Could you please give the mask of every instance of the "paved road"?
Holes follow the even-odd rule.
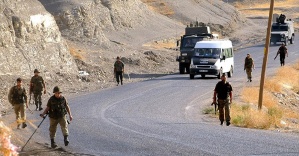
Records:
[[[299,135],[295,134],[288,134],[272,131],[248,129],[231,126],[220,126],[218,120],[214,118],[210,118],[200,113],[204,108],[208,107],[211,102],[212,96],[212,91],[217,81],[220,81],[215,77],[207,77],[203,79],[198,76],[194,80],[190,80],[188,75],[183,75],[175,74],[154,79],[136,83],[126,84],[121,86],[103,90],[78,97],[69,99],[73,114],[75,120],[69,125],[70,131],[70,145],[65,149],[80,155],[166,155],[259,155],[299,155]],[[260,45],[253,47],[239,50],[235,54],[235,71],[233,77],[228,79],[232,83],[235,90],[236,91],[245,86],[250,86],[254,84],[259,84],[260,75],[262,63],[264,45]],[[246,82],[246,75],[243,69],[243,63],[246,54],[250,52],[255,61],[256,69],[254,72],[255,77],[252,83]],[[280,67],[279,59],[273,60],[276,52],[279,46],[271,46],[267,72],[267,75],[273,75],[274,71]],[[286,60],[286,64],[295,63],[299,58],[299,41],[296,39],[296,44],[288,46],[289,52],[289,56]],[[47,122],[41,128],[40,135],[47,136],[48,134]],[[62,137],[59,129],[57,143],[62,145]]]

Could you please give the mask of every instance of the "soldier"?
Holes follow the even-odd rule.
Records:
[[[288,56],[288,52],[286,47],[285,46],[284,42],[283,42],[278,51],[274,59],[274,61],[279,54],[280,56],[280,60],[281,66],[284,66],[285,62],[285,56],[289,57]]]
[[[31,79],[30,84],[30,97],[33,91],[35,104],[36,106],[36,110],[40,110],[39,111],[43,110],[42,105],[42,100],[41,95],[42,97],[42,92],[43,90],[45,95],[46,93],[46,88],[45,83],[42,77],[40,76],[39,75],[40,71],[39,73],[38,69],[35,69],[34,71],[34,75]]]
[[[21,78],[17,78],[17,85],[12,87],[9,92],[8,97],[9,102],[13,105],[16,116],[17,124],[17,128],[19,129],[20,127],[21,122],[22,124],[22,128],[23,128],[27,127],[26,120],[26,116],[25,112],[26,108],[28,108],[27,96],[25,88],[22,85],[22,80]],[[25,108],[25,104],[24,106],[25,102],[26,103],[26,107]],[[20,117],[21,114],[21,119]]]
[[[248,81],[252,82],[252,69],[255,69],[254,64],[254,62],[250,55],[251,54],[247,54],[247,57],[245,58],[244,69],[246,72],[248,80],[247,82],[250,82]]]
[[[216,95],[218,99],[218,103],[219,115],[220,125],[223,125],[224,120],[224,116],[225,116],[226,124],[228,127],[230,124],[230,108],[229,106],[231,102],[232,104],[232,87],[229,82],[226,81],[227,79],[226,75],[224,73],[221,77],[221,81],[219,81],[216,85],[215,90],[214,88],[213,104],[216,104]],[[225,108],[225,113],[224,111]]]
[[[115,63],[114,64],[114,74],[116,78],[117,84],[118,87],[119,83],[120,81],[122,86],[123,84],[123,78],[124,68],[124,64],[120,59],[120,57],[117,57],[117,59]]]
[[[49,129],[50,133],[51,145],[52,148],[56,148],[57,146],[54,139],[55,139],[57,127],[58,123],[60,125],[62,132],[64,136],[64,142],[65,146],[68,146],[69,143],[68,136],[69,135],[67,123],[68,123],[66,116],[67,112],[69,115],[70,121],[72,121],[73,117],[72,117],[70,108],[67,101],[64,96],[61,95],[62,91],[61,93],[59,86],[55,86],[53,90],[54,95],[50,97],[50,98],[48,101],[47,106],[43,113],[39,115],[42,117],[44,117],[46,113],[49,113],[50,126]]]

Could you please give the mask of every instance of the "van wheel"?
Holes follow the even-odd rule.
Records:
[[[217,75],[218,79],[220,79],[223,73],[222,67],[219,72],[219,73],[218,77]]]
[[[233,67],[231,67],[230,71],[228,73],[228,77],[232,77],[233,73]]]
[[[194,74],[190,74],[190,79],[194,79]]]
[[[190,74],[190,65],[187,65],[186,68],[186,73],[189,74]]]
[[[201,74],[201,77],[204,78],[205,78],[205,74]]]
[[[185,70],[185,68],[184,64],[180,63],[179,64],[179,68],[180,74],[184,74]]]

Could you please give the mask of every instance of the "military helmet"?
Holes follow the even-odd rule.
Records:
[[[61,91],[59,87],[57,86],[55,86],[53,90],[53,94],[54,93],[58,92],[61,93]]]
[[[37,68],[36,70],[35,68],[34,73],[40,73]]]

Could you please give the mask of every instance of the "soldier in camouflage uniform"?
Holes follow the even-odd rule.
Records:
[[[31,79],[30,84],[30,97],[33,92],[34,96],[34,99],[36,107],[36,110],[40,110],[40,112],[43,108],[42,107],[42,100],[41,95],[42,97],[42,92],[43,90],[45,95],[46,93],[46,88],[45,83],[42,77],[40,76],[39,75],[40,72],[36,69],[34,71],[34,75]]]
[[[252,69],[256,68],[254,66],[254,62],[250,55],[251,54],[247,54],[246,59],[245,57],[244,69],[246,72],[248,80],[247,82],[252,82]]]
[[[122,86],[123,84],[123,78],[124,68],[124,64],[120,59],[120,57],[117,57],[117,60],[114,64],[114,74],[116,78],[117,84],[118,86],[119,84],[120,81]]]
[[[226,125],[229,126],[230,124],[230,108],[229,106],[231,102],[232,104],[232,87],[229,82],[226,81],[226,78],[227,79],[225,74],[224,73],[221,77],[221,81],[218,82],[214,90],[213,103],[216,104],[216,95],[218,99],[218,102],[219,116],[220,124],[223,125],[224,120],[226,120]],[[225,118],[224,117],[225,115]]]
[[[66,116],[67,112],[69,115],[70,120],[71,122],[73,118],[71,114],[70,108],[66,99],[61,94],[60,88],[57,85],[53,90],[54,95],[50,97],[50,98],[48,101],[47,106],[43,113],[39,115],[42,117],[44,117],[46,113],[49,113],[50,126],[49,129],[50,133],[51,145],[52,148],[56,148],[57,146],[54,139],[55,139],[57,127],[58,123],[60,125],[62,132],[64,136],[64,142],[65,146],[68,146],[69,143],[68,136],[69,135],[67,123],[68,123]]]
[[[22,87],[22,80],[23,79],[19,78],[17,80],[17,85],[12,87],[9,92],[8,97],[9,102],[13,105],[16,116],[17,124],[17,128],[19,129],[20,127],[21,122],[22,124],[22,128],[23,128],[27,127],[26,120],[26,115],[25,111],[27,107],[28,108],[27,96],[26,91],[24,87]],[[25,106],[26,103],[26,108]],[[21,114],[21,118],[20,116]]]

